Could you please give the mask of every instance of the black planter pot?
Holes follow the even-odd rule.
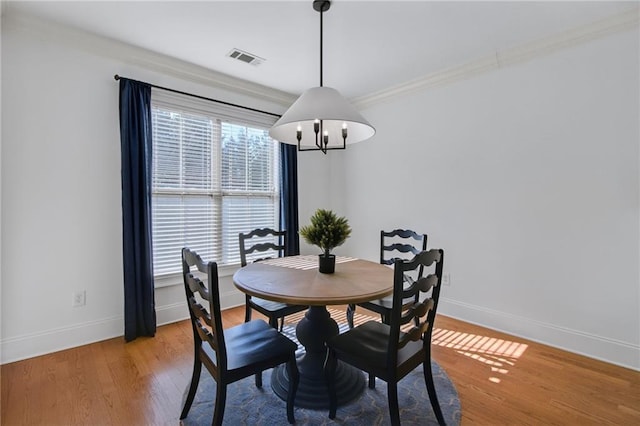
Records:
[[[331,274],[335,272],[335,259],[336,261],[335,255],[331,254],[327,256],[320,254],[319,257],[319,273]]]

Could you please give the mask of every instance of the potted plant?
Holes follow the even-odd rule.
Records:
[[[350,235],[351,229],[346,218],[337,216],[330,210],[318,209],[310,219],[311,224],[300,229],[300,234],[307,243],[315,245],[322,249],[323,253],[319,255],[319,272],[324,273],[334,273],[335,269],[335,255],[330,253],[334,248],[343,244]]]

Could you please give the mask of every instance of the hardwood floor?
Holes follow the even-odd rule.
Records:
[[[435,325],[433,356],[455,383],[461,400],[463,425],[536,425],[547,424],[570,425],[640,425],[640,373],[445,317],[439,316]],[[1,425],[177,425],[183,391],[188,384],[192,366],[192,339],[190,325],[184,321],[160,327],[155,338],[143,338],[127,344],[120,338],[113,339],[1,366]],[[224,311],[225,327],[243,322],[243,307]]]

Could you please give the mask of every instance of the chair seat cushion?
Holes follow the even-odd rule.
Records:
[[[389,325],[374,321],[369,321],[331,339],[326,343],[330,347],[338,354],[340,358],[361,369],[368,370],[367,366],[376,369],[385,370],[387,366],[388,346],[390,329]],[[423,342],[421,340],[414,342],[410,342],[398,352],[398,361],[397,366],[399,366],[423,350]],[[401,332],[401,336],[405,333]]]
[[[228,370],[234,370],[241,369],[247,366],[254,365],[275,358],[279,355],[286,357],[297,349],[297,344],[270,326],[264,320],[253,320],[224,330],[224,335],[227,352],[227,360]],[[203,345],[203,347],[211,359],[215,362],[215,355],[212,349],[207,345]]]
[[[255,297],[250,297],[250,304],[257,310],[267,316],[272,315],[278,317],[289,315],[293,313],[299,312],[307,309],[307,306],[297,305],[292,305],[279,302],[271,301]]]
[[[377,299],[372,301],[359,303],[358,305],[376,312],[380,312],[379,309],[381,308],[387,311],[391,311],[393,303],[393,297],[389,296],[381,299]],[[408,304],[413,303],[414,299],[412,298],[407,298],[403,300],[403,306]]]
[[[357,304],[363,307],[373,310],[376,312],[378,312],[380,308],[389,311],[392,309],[392,305],[393,301],[392,297],[387,297],[389,298],[378,299],[367,302],[364,302]]]

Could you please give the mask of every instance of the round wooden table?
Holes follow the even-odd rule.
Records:
[[[393,279],[393,270],[383,265],[365,260],[337,257],[335,274],[323,274],[318,272],[318,256],[292,256],[252,263],[238,270],[233,277],[234,284],[240,290],[250,295],[273,301],[310,306],[305,315],[296,328],[296,337],[306,350],[297,360],[300,377],[300,382],[295,401],[296,406],[308,408],[329,408],[328,393],[323,372],[323,367],[326,355],[325,343],[327,339],[338,334],[338,326],[326,309],[326,305],[340,305],[363,302],[381,298],[392,293]],[[336,373],[336,386],[338,393],[338,404],[343,404],[353,399],[363,391],[365,384],[364,373],[346,364],[339,363]],[[277,395],[286,401],[288,385],[288,379],[285,368],[279,367],[272,372],[271,386]]]

